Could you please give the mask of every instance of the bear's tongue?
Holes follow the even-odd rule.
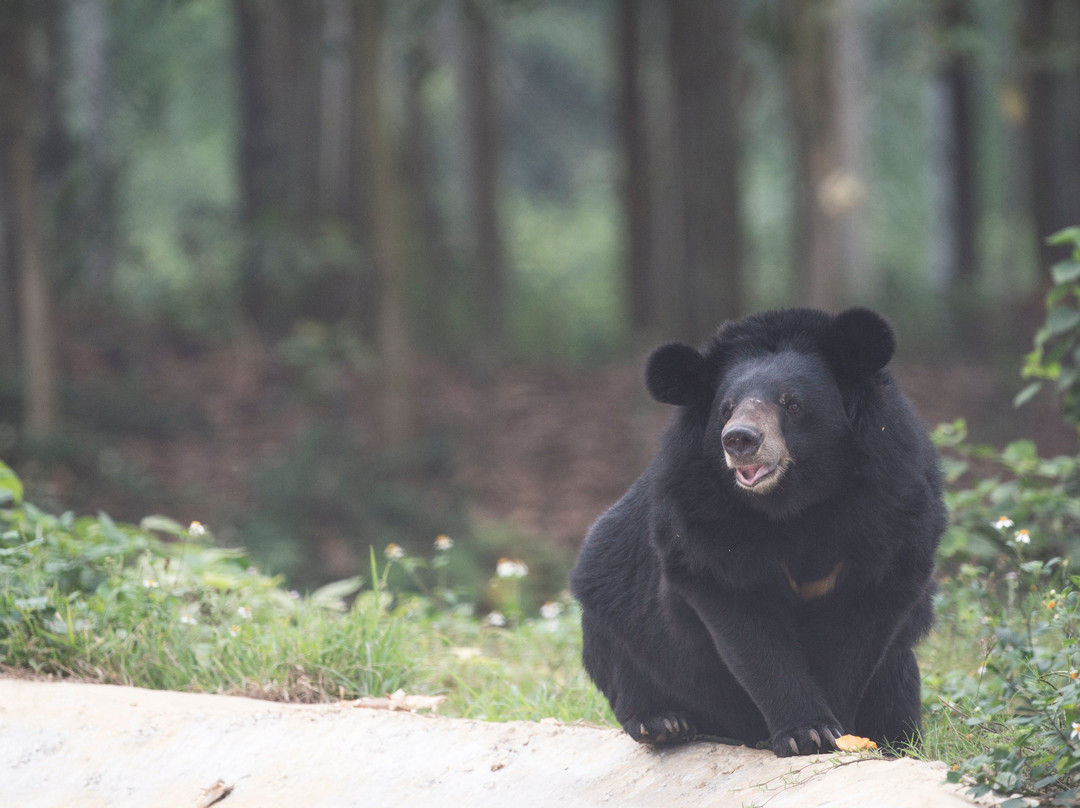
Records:
[[[736,473],[743,484],[749,486],[754,485],[758,480],[769,472],[770,468],[766,465],[748,465],[736,468]]]

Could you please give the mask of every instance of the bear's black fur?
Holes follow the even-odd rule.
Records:
[[[893,330],[883,318],[867,309],[851,309],[835,316],[807,308],[765,312],[725,324],[700,352],[684,344],[661,345],[647,360],[646,386],[657,400],[678,406],[654,458],[628,492],[592,526],[571,577],[571,589],[583,607],[584,663],[628,734],[644,744],[673,743],[701,735],[726,737],[752,746],[767,740],[777,755],[807,754],[833,747],[833,739],[848,732],[894,746],[917,738],[920,725],[920,678],[912,647],[932,624],[933,556],[945,523],[938,458],[916,414],[886,368],[895,348]]]

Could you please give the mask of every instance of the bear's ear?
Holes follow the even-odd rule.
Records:
[[[669,343],[656,348],[649,357],[646,364],[645,379],[647,389],[654,398],[663,403],[682,406],[700,401],[710,393],[707,380],[707,365],[703,356],[691,346],[681,343]]]
[[[830,335],[830,354],[835,367],[845,375],[853,378],[869,376],[885,367],[895,353],[896,343],[893,328],[885,318],[873,311],[863,308],[851,308],[839,314],[834,318]]]

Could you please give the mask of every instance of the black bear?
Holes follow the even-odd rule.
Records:
[[[593,524],[571,576],[571,589],[583,608],[583,662],[629,736],[645,744],[666,744],[716,735],[754,746],[767,740],[779,757],[829,750],[841,734],[856,734],[895,748],[920,732],[920,678],[912,647],[932,624],[933,563],[945,519],[938,458],[918,417],[886,367],[895,350],[894,330],[877,312],[856,308],[834,315],[808,308],[770,311],[725,324],[700,351],[679,342],[658,347],[647,360],[646,387],[656,400],[678,406],[649,466],[623,497]]]

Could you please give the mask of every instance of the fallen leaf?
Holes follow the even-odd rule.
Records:
[[[838,750],[846,752],[851,752],[877,749],[877,744],[873,741],[867,738],[853,735],[843,735],[836,739],[836,746]]]
[[[436,712],[440,704],[447,700],[447,696],[427,696],[406,694],[404,690],[400,689],[385,697],[363,697],[353,701],[353,706],[361,708],[376,709],[386,709],[390,711],[404,711],[413,713],[423,710],[429,710]]]
[[[204,790],[192,808],[207,808],[218,803],[223,800],[233,792],[233,785],[227,785],[223,780],[219,779],[216,783]]]

